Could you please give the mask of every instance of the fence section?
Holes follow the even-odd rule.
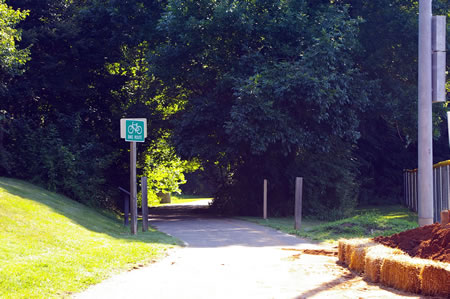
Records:
[[[433,165],[433,214],[434,222],[440,221],[440,212],[450,208],[450,159]],[[403,175],[403,181],[404,195],[403,202],[407,207],[416,212],[418,211],[418,173],[416,168],[412,170],[404,170]]]

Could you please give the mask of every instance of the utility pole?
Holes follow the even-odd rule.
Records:
[[[433,223],[433,170],[432,127],[432,34],[432,0],[419,0],[419,38],[418,91],[418,204],[419,226],[429,225]]]

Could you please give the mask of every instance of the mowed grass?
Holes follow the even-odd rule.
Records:
[[[284,232],[322,242],[331,243],[336,243],[338,239],[343,238],[360,238],[358,237],[370,238],[382,235],[386,236],[410,229],[418,227],[418,219],[416,214],[401,206],[397,205],[392,206],[370,207],[365,207],[357,209],[353,217],[331,222],[320,221],[307,219],[302,221],[302,225],[299,231],[294,229],[294,217],[270,218],[266,220],[254,217],[240,217],[242,219],[271,227]]]
[[[167,249],[172,248],[178,243],[175,239],[154,230],[144,233],[140,230],[137,236],[132,236],[129,232],[129,228],[124,228],[121,220],[117,219],[114,215],[96,211],[62,196],[21,181],[7,178],[0,178],[0,298],[39,298],[68,297],[71,293],[78,292],[108,277],[113,273],[145,265],[162,256]]]
[[[165,204],[157,203],[159,204],[153,205],[156,206],[161,206],[175,204],[190,203],[202,200],[211,200],[213,199],[209,197],[190,195],[181,194],[179,195],[172,195],[171,198],[171,203]]]

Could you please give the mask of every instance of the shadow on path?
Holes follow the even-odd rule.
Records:
[[[209,205],[169,205],[165,206],[153,207],[149,209],[149,221],[178,221],[190,219],[210,218],[219,218],[221,217],[213,213]]]
[[[183,241],[187,245],[192,248],[216,248],[236,246],[251,247],[255,248],[260,247],[299,246],[299,245],[308,244],[312,245],[313,242],[293,236],[282,233],[273,229],[256,224],[231,218],[222,217],[212,213],[208,205],[199,206],[189,205],[175,205],[171,206],[164,206],[150,209],[150,225],[165,233],[175,237]]]

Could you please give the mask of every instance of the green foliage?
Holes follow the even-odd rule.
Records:
[[[117,186],[128,186],[128,164],[127,145],[119,137],[119,119],[123,117],[147,117],[152,128],[158,128],[162,113],[154,109],[159,103],[146,104],[151,97],[151,79],[146,74],[144,59],[147,45],[143,40],[147,26],[156,21],[161,3],[149,0],[144,7],[141,1],[128,1],[126,5],[121,1],[100,1],[14,0],[12,6],[30,11],[29,16],[20,23],[23,32],[20,46],[31,50],[31,60],[26,66],[26,72],[19,78],[12,78],[8,85],[8,92],[1,100],[1,110],[5,117],[0,123],[0,175],[8,175],[28,179],[76,199],[96,205],[113,205],[118,197]],[[110,68],[117,65],[120,72],[115,72]],[[154,131],[149,131],[149,138],[154,137]]]
[[[28,178],[81,200],[109,203],[117,196],[117,186],[128,186],[128,152],[124,143],[118,136],[120,117],[147,117],[149,126],[148,137],[138,157],[139,174],[151,176],[152,199],[157,191],[178,191],[187,169],[186,161],[198,161],[204,170],[202,180],[208,180],[207,189],[217,191],[215,206],[225,212],[254,214],[261,210],[259,187],[263,179],[270,179],[269,192],[273,202],[270,213],[282,215],[292,213],[293,183],[295,176],[305,177],[305,212],[313,214],[321,214],[333,219],[346,216],[355,205],[355,197],[362,203],[396,201],[401,191],[401,169],[414,167],[416,159],[417,71],[417,1],[405,0],[354,1],[297,0],[213,1],[205,0],[119,1],[1,0],[0,41],[0,174]],[[435,151],[438,161],[448,154],[442,109],[435,109]],[[434,13],[448,14],[448,0],[434,0]]]
[[[337,4],[314,4],[307,1],[170,1],[157,29],[167,37],[150,56],[151,71],[172,93],[185,95],[187,99],[185,108],[174,116],[174,143],[182,158],[198,157],[204,164],[217,164],[221,171],[220,185],[214,205],[224,212],[255,214],[259,209],[260,195],[255,191],[265,177],[271,181],[273,197],[277,204],[271,205],[274,213],[288,213],[293,210],[288,189],[295,175],[302,174],[308,178],[312,174],[303,171],[298,162],[314,153],[333,155],[341,144],[346,150],[359,136],[359,115],[367,104],[371,85],[358,70],[352,56],[358,48],[357,36],[359,20],[349,16],[347,7]],[[345,178],[350,180],[347,191],[343,182],[327,200],[325,193],[319,197],[320,201],[328,200],[344,206],[347,200],[353,202],[354,186],[354,177],[349,175]],[[322,176],[316,179],[325,183],[327,176]],[[341,143],[330,144],[335,139],[342,139]],[[355,167],[342,170],[349,173]],[[344,158],[351,158],[351,153]]]
[[[361,44],[361,49],[353,55],[361,69],[366,73],[368,77],[376,81],[377,87],[373,90],[369,107],[363,117],[360,126],[361,137],[358,142],[357,158],[361,165],[361,193],[360,200],[362,204],[386,202],[398,203],[401,196],[402,177],[401,173],[402,169],[417,167],[417,91],[418,7],[418,1],[404,0],[391,1],[387,0],[373,1],[345,0],[350,6],[350,14],[354,17],[361,17],[364,21],[360,26],[358,38]],[[435,138],[434,151],[436,162],[447,158],[449,153],[447,137],[442,128],[443,111],[439,104],[433,104],[434,118],[434,128],[433,133]],[[433,14],[448,14],[448,0],[434,0],[433,5]]]
[[[0,44],[0,83],[3,83],[3,73],[16,74],[21,72],[22,65],[29,60],[29,49],[17,49],[17,42],[21,40],[21,30],[16,28],[18,23],[26,18],[29,12],[27,11],[15,10],[6,4],[4,0],[0,0],[0,37],[1,35]]]
[[[82,122],[77,114],[71,117],[61,115],[59,119],[54,123],[44,127],[36,126],[30,121],[19,119],[12,119],[8,121],[5,152],[15,153],[4,163],[0,164],[0,168],[4,170],[7,174],[32,181],[53,191],[57,190],[75,200],[89,202],[93,205],[111,206],[113,204],[110,192],[105,187],[105,181],[103,173],[112,162],[114,155],[105,153],[97,147],[95,141],[89,139],[82,127]],[[69,138],[64,137],[63,131]]]
[[[130,235],[129,231],[118,218],[113,215],[93,210],[68,198],[18,180],[0,178],[0,253],[0,298],[40,298],[67,297],[103,280],[112,274],[146,264],[162,256],[166,250],[177,244],[175,239],[154,230],[136,235]]]
[[[156,140],[148,147],[145,160],[144,173],[142,174],[148,178],[148,188],[154,193],[181,193],[180,185],[186,182],[184,175],[185,172],[190,172],[195,171],[199,167],[198,163],[181,160],[176,154],[174,149],[168,142],[165,136]]]
[[[310,153],[302,157],[298,164],[304,178],[303,201],[303,215],[311,215],[320,220],[335,220],[345,218],[351,216],[358,202],[357,200],[360,188],[358,177],[359,175],[358,170],[359,164],[355,159],[350,146],[347,146],[337,139],[329,153]],[[295,186],[291,186],[292,191]]]

